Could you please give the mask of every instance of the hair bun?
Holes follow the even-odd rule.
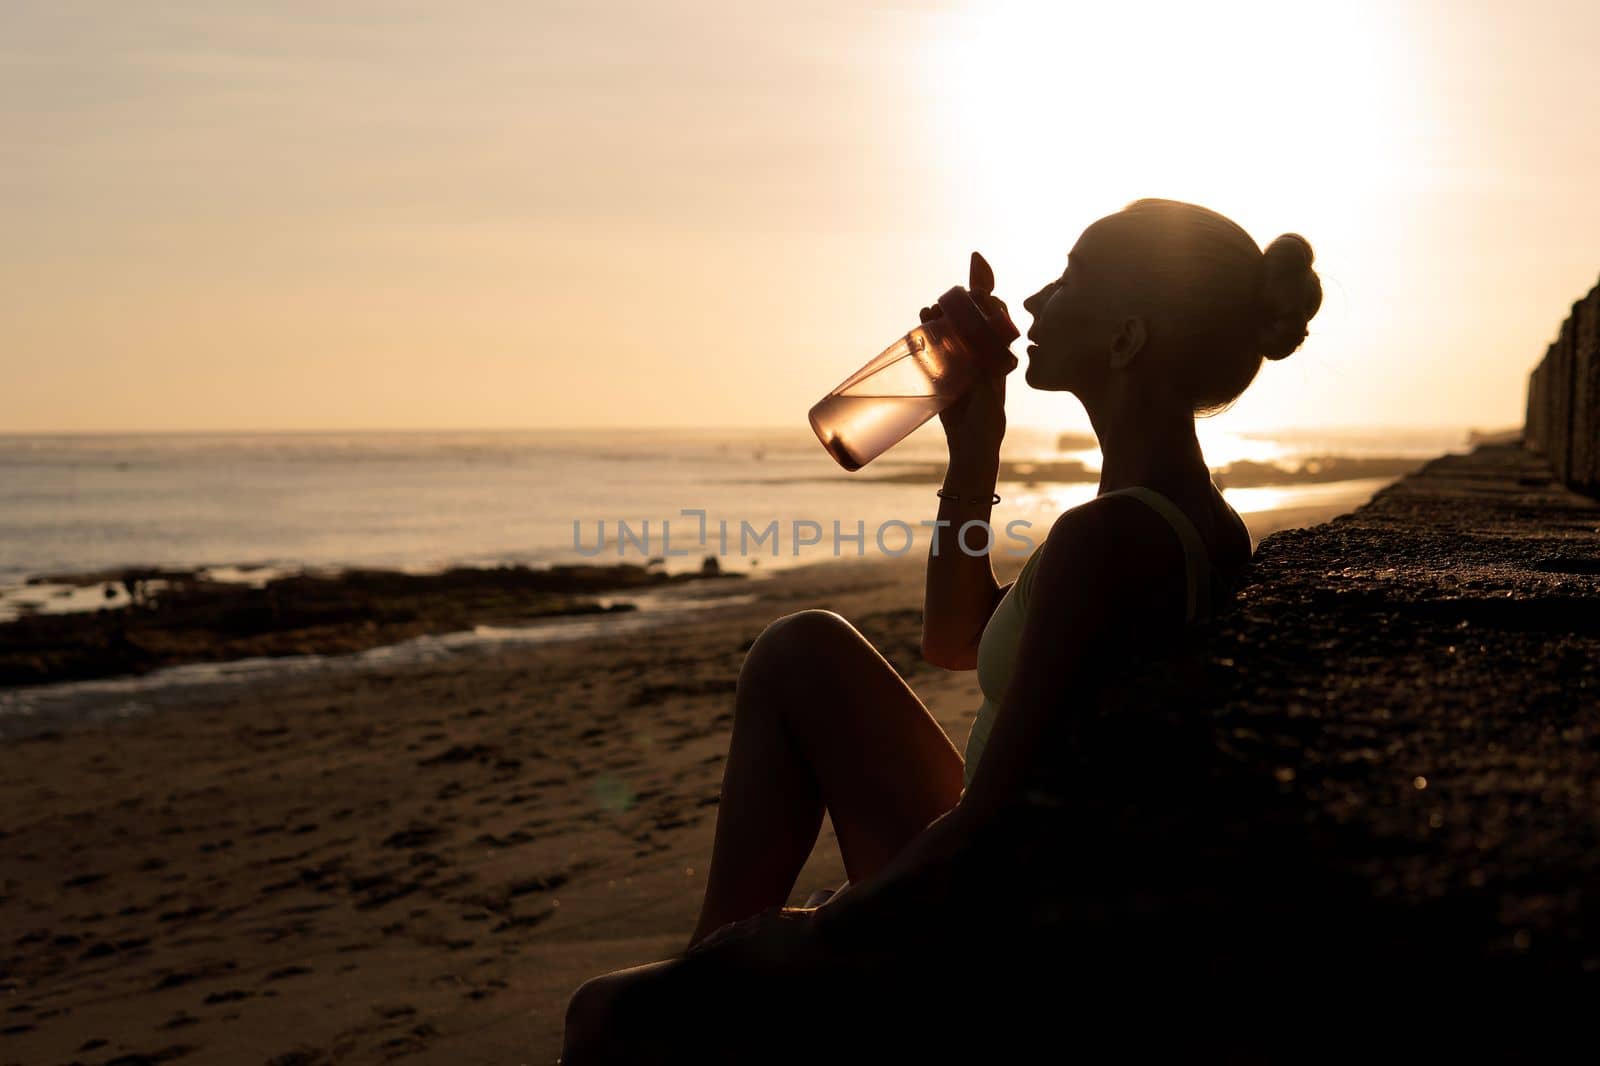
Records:
[[[1258,301],[1258,350],[1266,359],[1281,360],[1299,348],[1308,335],[1307,324],[1321,306],[1322,291],[1318,275],[1311,268],[1315,255],[1309,243],[1298,233],[1286,233],[1273,240],[1263,252],[1261,286]]]

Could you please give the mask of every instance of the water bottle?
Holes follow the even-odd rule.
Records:
[[[911,330],[844,381],[810,409],[809,420],[822,445],[846,471],[857,471],[958,399],[982,372],[1003,372],[1010,368],[1009,344],[1020,332],[1002,309],[987,315],[978,296],[989,296],[994,282],[992,270],[980,254],[973,252],[970,271],[970,290],[957,286],[944,293],[936,303],[943,313]]]

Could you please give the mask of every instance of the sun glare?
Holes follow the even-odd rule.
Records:
[[[1381,26],[1384,10],[1366,5],[1294,5],[1243,0],[1201,6],[1185,2],[1097,4],[988,0],[953,12],[933,47],[928,89],[943,139],[941,200],[951,229],[983,235],[985,256],[1024,294],[1061,272],[1070,242],[1088,223],[1142,196],[1196,201],[1233,217],[1263,245],[1281,232],[1303,232],[1317,249],[1326,298],[1306,348],[1345,332],[1341,266],[1377,255],[1390,195],[1390,147],[1408,128],[1408,93],[1386,73],[1407,67],[1389,52],[1403,36]]]
[[[1363,193],[1372,160],[1392,131],[1394,110],[1405,96],[1377,74],[1393,68],[1375,55],[1387,39],[1361,5],[1294,5],[1243,0],[1201,6],[1185,2],[1059,3],[1048,0],[987,0],[960,13],[939,45],[933,75],[952,143],[971,149],[952,153],[954,178],[978,202],[1097,217],[1142,194],[1187,198],[1267,224],[1281,217],[1310,228],[1333,220],[1305,213],[1324,203],[1338,217],[1349,211],[1348,197]],[[1019,252],[1032,228],[1020,218],[1005,252]]]

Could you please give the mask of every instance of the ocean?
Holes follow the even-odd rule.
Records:
[[[872,479],[943,459],[943,438],[933,423],[853,475],[837,467],[805,426],[775,430],[577,430],[0,436],[0,621],[21,611],[77,609],[120,602],[105,589],[37,583],[41,576],[137,567],[205,568],[217,578],[256,581],[292,570],[381,567],[420,572],[448,567],[659,560],[667,571],[699,569],[710,554],[722,569],[758,571],[840,555],[926,551],[926,522],[937,513],[936,484],[874,483]],[[1294,465],[1313,455],[1427,457],[1467,448],[1467,427],[1391,427],[1236,433],[1213,431],[1201,420],[1202,445],[1214,470],[1238,459]],[[1021,522],[996,550],[1026,552],[1022,540],[1038,540],[1055,514],[1094,495],[1093,482],[1002,486],[993,527]],[[1227,498],[1241,514],[1300,506],[1359,486],[1335,483],[1228,489]],[[1098,451],[1060,448],[1055,431],[1013,426],[1003,454],[1014,461],[1076,459],[1098,468]]]

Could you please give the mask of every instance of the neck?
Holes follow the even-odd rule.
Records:
[[[1085,406],[1101,447],[1103,462],[1098,493],[1140,485],[1176,493],[1212,480],[1195,432],[1193,413],[1184,405],[1150,390],[1112,389]]]

